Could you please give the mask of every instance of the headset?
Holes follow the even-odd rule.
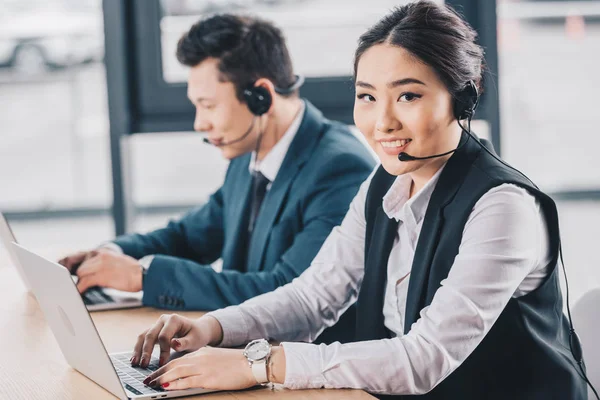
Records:
[[[269,110],[272,104],[272,98],[270,92],[263,86],[257,86],[253,84],[243,90],[243,96],[250,111],[256,116],[261,116]],[[275,92],[282,95],[288,95],[299,89],[304,83],[305,78],[300,75],[295,75],[295,82],[290,86],[286,88],[281,88],[275,87]]]
[[[440,157],[450,154],[458,150],[466,144],[471,138],[484,150],[501,163],[521,175],[535,186],[531,180],[523,173],[505,162],[491,151],[476,137],[471,132],[471,120],[479,103],[479,93],[477,87],[471,79],[460,92],[456,94],[453,101],[453,113],[461,129],[468,134],[467,140],[460,144],[453,150],[443,153],[425,157],[416,157],[403,152],[398,155],[399,161],[405,161],[422,160]],[[572,320],[569,302],[569,289],[565,265],[563,259],[561,238],[559,236],[559,254],[565,279],[566,293],[566,305],[569,324],[569,344],[570,350],[581,372],[583,378],[592,390],[598,400],[600,400],[599,395],[587,376],[583,364],[583,352],[579,338],[575,331]],[[460,122],[467,119],[467,130]]]
[[[268,112],[272,105],[273,100],[269,91],[266,87],[258,85],[254,82],[243,90],[242,94],[248,108],[253,115],[252,121],[245,133],[236,139],[228,142],[222,142],[218,144],[213,144],[206,138],[203,139],[204,143],[210,144],[219,147],[228,146],[243,140],[250,134],[253,129],[257,119]],[[287,95],[292,93],[299,89],[304,84],[305,78],[301,75],[295,75],[295,80],[293,84],[286,88],[281,88],[275,87],[275,92],[282,95]],[[262,136],[262,132],[260,132],[257,144],[257,149],[260,145],[260,140]]]

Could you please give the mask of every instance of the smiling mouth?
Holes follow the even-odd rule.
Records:
[[[389,141],[382,141],[380,142],[383,148],[386,149],[395,149],[400,148],[405,146],[413,140],[411,139],[399,139],[401,140]]]
[[[389,155],[396,156],[405,151],[405,150],[412,141],[412,139],[399,139],[397,140],[381,141],[379,142],[382,148],[383,152]]]

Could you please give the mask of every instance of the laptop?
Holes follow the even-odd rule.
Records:
[[[87,309],[78,292],[69,272],[65,267],[42,257],[13,242],[12,247],[21,265],[49,325],[67,362],[75,369],[120,399],[162,399],[214,392],[214,390],[202,389],[191,389],[175,391],[166,391],[161,388],[155,388],[144,385],[143,379],[158,368],[158,358],[154,353],[148,368],[132,367],[129,361],[133,352],[128,352],[108,354],[100,338]]]
[[[93,311],[141,307],[143,293],[133,293],[121,291],[113,289],[96,287],[91,288],[81,295],[88,310]],[[5,217],[0,212],[0,240],[4,245],[8,252],[10,260],[17,270],[28,291],[32,292],[31,285],[11,245],[12,242],[18,243]],[[77,276],[72,276],[72,279],[77,280]]]

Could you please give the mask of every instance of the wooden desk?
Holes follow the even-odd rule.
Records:
[[[0,267],[0,378],[0,399],[110,399],[115,398],[110,393],[70,367],[65,360],[43,315],[35,299],[27,293],[16,272],[13,268],[5,264]],[[145,308],[130,310],[106,311],[92,313],[93,319],[108,352],[128,351],[131,349],[137,335],[152,324],[164,311]],[[273,390],[261,388],[237,392],[224,392],[184,398],[192,398],[205,400],[224,399],[232,400],[237,399],[348,399],[352,400],[373,399],[373,397],[362,391],[348,390],[319,390],[291,391],[280,388]],[[191,317],[198,316],[202,313],[189,312],[184,314]]]

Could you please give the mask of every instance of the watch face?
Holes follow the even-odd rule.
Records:
[[[262,341],[251,342],[244,351],[248,359],[252,361],[258,361],[264,359],[269,353],[270,347],[267,341],[261,340]]]

